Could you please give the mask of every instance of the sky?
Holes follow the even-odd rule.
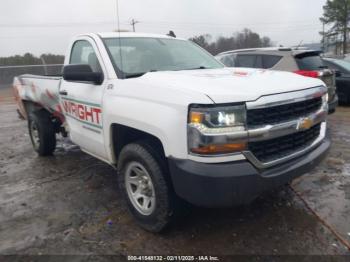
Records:
[[[245,28],[249,28],[263,36],[269,36],[275,44],[287,46],[297,45],[302,41],[306,43],[321,41],[319,33],[322,29],[322,25],[319,20],[323,12],[322,7],[327,0],[204,0],[119,0],[119,19],[120,29],[127,30],[133,30],[130,24],[131,18],[140,22],[136,24],[136,32],[157,33],[164,34],[173,29],[178,37],[187,38],[202,34],[211,34],[214,38],[220,36],[228,36]],[[82,33],[111,31],[117,29],[117,7],[116,0],[0,0],[0,56],[9,56],[28,52],[38,55],[44,53],[65,54],[67,46],[74,36]]]

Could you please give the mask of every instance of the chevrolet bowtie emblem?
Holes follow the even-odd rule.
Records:
[[[300,120],[297,126],[297,130],[305,130],[310,129],[313,125],[313,120],[309,118],[304,118]]]

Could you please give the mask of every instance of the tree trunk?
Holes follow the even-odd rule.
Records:
[[[347,54],[347,27],[345,27],[345,29],[343,31],[343,55]]]

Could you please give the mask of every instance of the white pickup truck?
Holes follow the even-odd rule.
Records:
[[[67,136],[85,152],[117,168],[120,188],[129,210],[139,224],[147,230],[157,232],[176,219],[184,202],[206,207],[224,207],[248,203],[265,191],[281,186],[312,169],[325,155],[330,145],[326,130],[327,104],[327,89],[321,80],[300,76],[293,73],[242,68],[226,68],[212,56],[192,42],[167,36],[129,33],[82,34],[73,40],[67,52],[62,76],[50,76],[22,75],[15,78],[14,83],[19,110],[28,121],[29,134],[34,148],[40,156],[51,155],[55,149],[57,134]]]

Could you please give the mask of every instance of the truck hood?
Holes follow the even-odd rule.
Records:
[[[304,77],[293,73],[287,72],[245,68],[223,68],[221,69],[209,69],[193,70],[175,71],[151,72],[144,75],[139,79],[152,85],[156,85],[160,88],[170,88],[180,90],[186,92],[191,92],[200,93],[206,95],[216,103],[227,103],[247,101],[253,101],[263,96],[274,94],[301,90],[323,85],[325,84],[320,80],[308,77]]]

